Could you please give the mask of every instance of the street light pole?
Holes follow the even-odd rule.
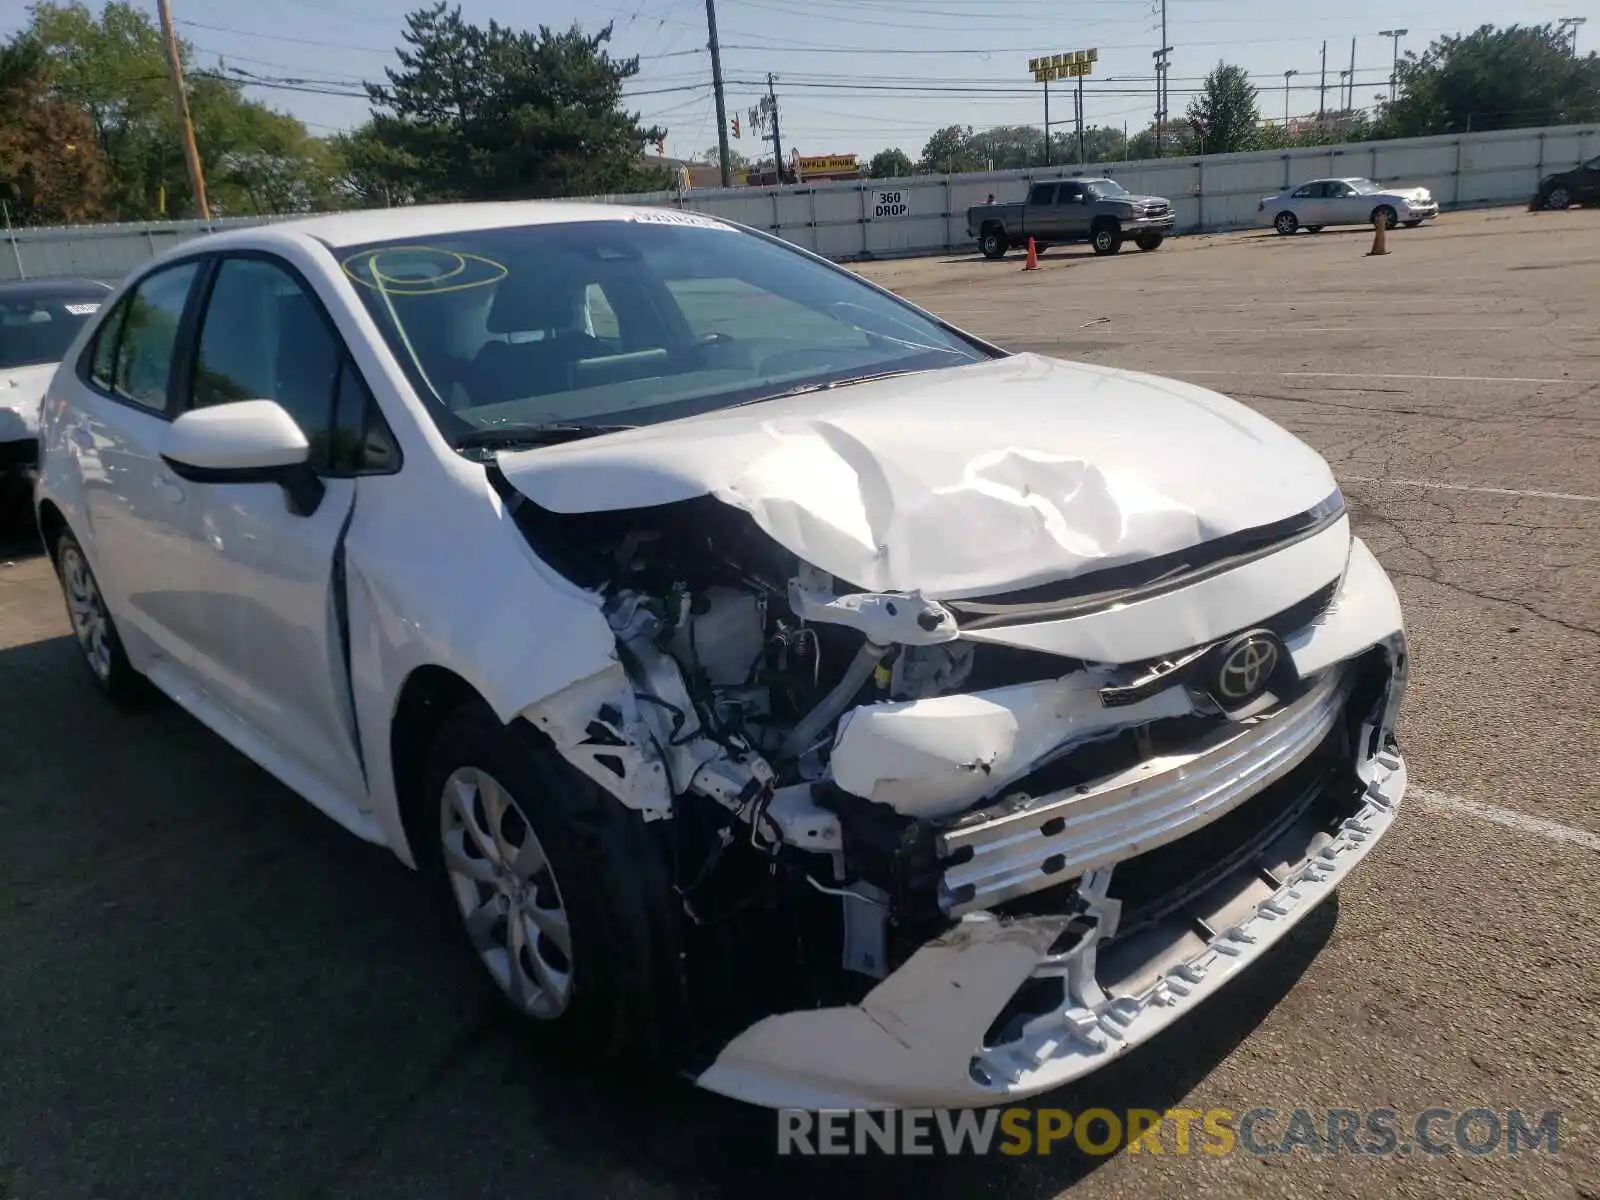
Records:
[[[1285,70],[1284,75],[1284,91],[1285,95],[1284,125],[1286,137],[1288,132],[1290,109],[1290,79],[1298,74],[1298,70]]]
[[[1390,104],[1394,103],[1396,99],[1398,60],[1398,45],[1401,38],[1407,35],[1408,30],[1404,28],[1379,31],[1379,36],[1391,37],[1393,46],[1392,65],[1390,80]]]

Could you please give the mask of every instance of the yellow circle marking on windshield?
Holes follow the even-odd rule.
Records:
[[[363,286],[397,295],[440,294],[493,284],[509,274],[509,268],[484,256],[422,245],[363,251],[342,261],[341,267],[352,280]],[[450,265],[441,274],[425,279],[410,278],[388,274],[381,263],[387,257],[390,261],[410,255],[413,259],[431,257],[435,266]],[[468,278],[460,282],[446,282],[479,272],[483,273],[481,278]]]

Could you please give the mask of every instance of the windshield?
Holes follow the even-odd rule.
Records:
[[[654,423],[801,390],[844,384],[870,377],[973,363],[991,354],[846,273],[779,243],[688,214],[665,211],[631,219],[545,224],[446,234],[418,242],[374,244],[337,250],[342,266],[445,434],[459,445],[480,444],[496,430],[545,426],[621,426]]]
[[[51,288],[34,294],[11,292],[0,294],[0,370],[55,363],[61,360],[81,327],[98,309],[107,293],[105,289],[77,292]]]
[[[1357,194],[1373,194],[1382,190],[1376,182],[1366,179],[1354,179],[1346,181]]]
[[[1105,180],[1087,184],[1086,189],[1091,196],[1102,199],[1129,195],[1130,193],[1121,184],[1111,180]]]

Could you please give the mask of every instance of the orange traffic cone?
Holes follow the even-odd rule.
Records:
[[[1386,248],[1386,220],[1382,215],[1378,215],[1373,218],[1374,236],[1373,244],[1368,256],[1377,256],[1389,254]]]
[[[1039,269],[1038,255],[1035,240],[1031,235],[1028,239],[1026,261],[1023,270],[1030,271]]]

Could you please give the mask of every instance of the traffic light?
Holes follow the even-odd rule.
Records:
[[[736,139],[741,139],[741,125],[739,116],[736,115],[731,118],[731,130],[732,136]]]

